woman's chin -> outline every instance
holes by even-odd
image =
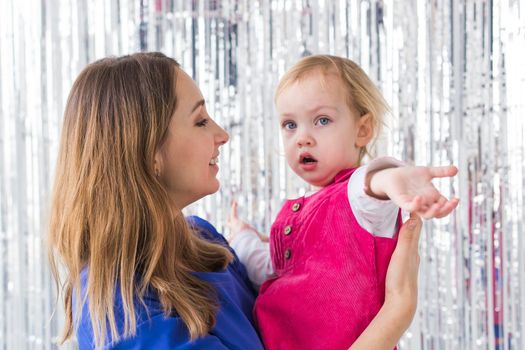
[[[208,183],[206,187],[202,187],[198,189],[187,190],[186,194],[193,193],[193,195],[187,196],[185,201],[179,198],[181,209],[194,203],[197,202],[207,196],[215,193],[219,191],[220,185],[218,179],[214,179]]]
[[[220,184],[219,180],[215,178],[214,181],[215,179],[214,183],[215,181],[212,192],[208,194],[213,194],[217,192],[220,188]]]
[[[214,178],[212,182],[211,182],[206,190],[205,195],[204,193],[203,197],[214,194],[220,189],[220,183],[218,179]]]

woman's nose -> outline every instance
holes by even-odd
[[[229,135],[222,127],[218,126],[217,142],[221,145],[222,145],[228,142],[230,137]]]

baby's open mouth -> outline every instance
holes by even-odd
[[[300,157],[300,163],[303,164],[307,164],[316,163],[317,161],[314,157],[309,154],[302,154]]]

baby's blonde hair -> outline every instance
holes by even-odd
[[[376,139],[379,134],[384,123],[385,114],[389,111],[388,105],[378,88],[361,68],[356,63],[349,59],[341,57],[329,55],[315,55],[302,58],[296,63],[282,76],[277,87],[275,95],[275,101],[283,90],[291,84],[295,82],[308,73],[319,69],[323,74],[332,73],[338,74],[347,90],[347,102],[349,107],[356,110],[360,117],[370,113],[371,122],[374,135],[372,139],[372,143],[362,148],[359,157],[359,164],[365,155],[372,157],[371,151]]]

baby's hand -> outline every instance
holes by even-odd
[[[404,167],[388,168],[371,175],[370,186],[370,191],[377,196],[386,196],[389,198],[401,208],[410,212],[414,212],[426,219],[433,218],[441,218],[447,215],[455,209],[459,202],[458,198],[447,200],[435,187],[432,183],[432,179],[436,178],[451,177],[455,176],[459,170],[454,166],[433,167],[413,166],[406,166]]]
[[[240,232],[246,230],[251,230],[263,241],[267,241],[267,237],[260,234],[254,227],[243,221],[238,217],[237,210],[237,201],[232,201],[230,212],[227,219],[226,223],[230,230],[230,234],[226,238],[228,242],[232,242],[238,234]]]

